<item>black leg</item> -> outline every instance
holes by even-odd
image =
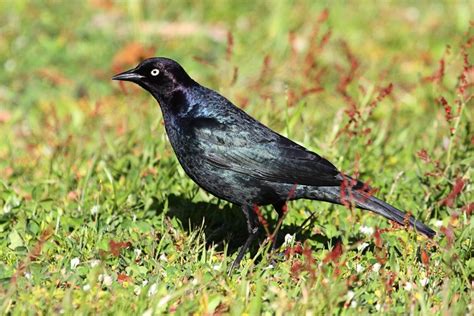
[[[258,235],[259,225],[258,219],[254,211],[251,206],[247,205],[243,205],[242,210],[246,218],[247,222],[247,227],[249,235],[245,243],[241,248],[238,253],[237,257],[232,264],[229,270],[229,274],[236,268],[238,267],[245,254],[256,237]]]
[[[277,248],[277,245],[278,237],[280,230],[281,222],[283,219],[284,213],[285,215],[283,208],[285,207],[286,203],[287,202],[280,202],[272,204],[275,210],[278,214],[278,219],[276,229],[277,230],[275,234],[272,242],[273,242],[272,249],[274,252]]]

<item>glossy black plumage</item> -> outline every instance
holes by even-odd
[[[281,216],[281,208],[289,197],[293,199],[305,198],[340,204],[347,201],[362,209],[366,209],[404,225],[405,213],[363,191],[363,183],[343,175],[327,160],[273,131],[251,117],[215,91],[202,86],[189,77],[180,65],[171,59],[163,58],[151,58],[144,61],[134,69],[114,76],[113,80],[122,80],[134,82],[150,92],[158,102],[162,110],[167,134],[178,159],[187,174],[203,189],[220,198],[241,206],[248,223],[249,238],[236,259],[235,264],[239,263],[246,250],[257,234],[259,224],[252,205],[273,205]],[[431,238],[436,232],[410,216],[409,223],[419,231]]]

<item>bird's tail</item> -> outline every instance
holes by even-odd
[[[342,193],[341,187],[320,187],[316,190],[308,192],[308,198],[341,204],[354,204],[357,208],[364,209],[371,211],[395,222],[401,225],[405,225],[407,222],[418,231],[430,238],[434,237],[436,233],[429,227],[420,221],[387,203],[377,198],[366,192],[359,190],[345,188],[343,195]]]

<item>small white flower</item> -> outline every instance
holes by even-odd
[[[213,270],[219,271],[221,267],[221,265],[217,264],[213,266]]]
[[[361,226],[359,230],[362,233],[366,235],[372,235],[374,232],[374,228],[367,226]]]
[[[103,277],[103,282],[102,282],[104,286],[108,287],[112,285],[113,281],[112,277],[106,274]]]
[[[142,287],[144,287],[148,284],[148,280],[144,280],[142,283]]]
[[[353,300],[351,303],[351,307],[354,308],[356,308],[358,304],[357,305],[357,301]]]
[[[5,214],[7,214],[11,212],[12,208],[12,206],[8,203],[6,203],[3,208],[4,215]]]
[[[346,295],[348,301],[352,300],[354,298],[355,294],[352,290],[349,290]]]
[[[363,272],[365,269],[363,266],[364,265],[358,264],[356,266],[356,272],[359,273]]]
[[[88,292],[91,288],[92,287],[88,284],[87,284],[83,286],[83,291]]]
[[[72,259],[70,263],[70,266],[72,270],[76,269],[76,268],[79,264],[80,263],[80,259],[77,257],[76,257]]]
[[[289,246],[294,243],[295,237],[295,236],[290,234],[286,234],[284,238],[284,242],[283,246]]]
[[[413,284],[410,282],[406,282],[405,286],[404,287],[405,290],[407,291],[411,291],[413,288]]]
[[[148,295],[149,297],[155,295],[157,292],[157,284],[155,283],[151,285],[148,291]]]
[[[381,264],[377,262],[378,263],[375,263],[372,267],[372,271],[374,272],[378,272],[380,270],[381,266]]]
[[[135,286],[134,290],[134,294],[137,296],[139,296],[141,293],[141,288],[139,286]]]
[[[90,265],[92,268],[98,266],[100,264],[100,260],[96,259],[94,259],[90,261]]]
[[[308,44],[306,40],[303,36],[296,36],[295,40],[294,41],[294,46],[296,51],[299,52],[303,51],[308,45],[306,44]]]
[[[365,242],[361,244],[357,247],[358,251],[362,251],[369,246],[369,243]]]
[[[269,270],[274,268],[274,266],[275,265],[272,264],[268,265],[268,266],[263,269],[265,270]]]
[[[439,220],[437,220],[434,225],[434,226],[439,228],[443,225],[443,221]]]
[[[137,257],[137,258],[141,255],[142,251],[142,250],[137,248],[135,249],[134,250],[135,257]]]
[[[163,253],[162,253],[159,258],[161,261],[168,262],[168,260],[167,256]]]
[[[423,287],[427,285],[429,283],[429,279],[427,278],[422,278],[420,281],[420,283]]]
[[[152,316],[153,314],[153,309],[151,308],[147,310],[141,315],[144,316]]]
[[[106,274],[100,274],[98,277],[98,281],[102,283],[104,285],[108,287],[108,286],[112,285],[113,280],[112,277]]]
[[[382,306],[378,303],[375,305],[375,309],[378,311],[380,311]]]
[[[31,280],[32,278],[32,276],[30,272],[25,272],[24,275],[26,279]]]
[[[91,209],[90,211],[92,215],[95,215],[99,213],[100,209],[100,205],[94,205]]]

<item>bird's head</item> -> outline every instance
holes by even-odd
[[[162,57],[157,57],[144,60],[138,66],[134,68],[116,75],[111,78],[114,80],[129,81],[137,84],[151,93],[156,99],[161,100],[165,99],[175,91],[197,84],[185,71],[177,62],[171,59]]]

